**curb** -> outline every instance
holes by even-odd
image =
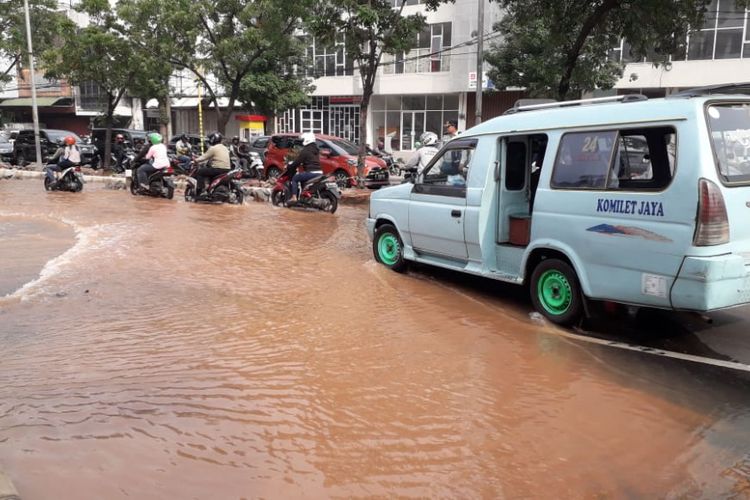
[[[20,500],[20,497],[9,477],[0,470],[0,500]]]
[[[44,177],[45,173],[41,171],[31,170],[23,170],[11,168],[0,168],[0,179],[14,179],[23,178],[33,179],[35,178],[40,179]],[[83,177],[85,182],[116,182],[120,181],[124,183],[125,177],[85,175],[84,173]]]
[[[372,190],[348,189],[343,192],[339,202],[348,205],[360,205],[369,203]],[[40,171],[34,171],[0,167],[0,180],[7,179],[42,179],[45,174]],[[112,176],[84,175],[83,176],[85,182],[97,182],[106,184],[109,189],[127,189],[126,177]],[[265,202],[270,202],[270,188],[261,186],[243,186],[246,195],[252,198],[256,201]],[[185,189],[185,180],[176,180],[176,187]],[[4,500],[1,496],[0,500]]]

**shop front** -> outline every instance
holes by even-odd
[[[433,94],[431,95],[381,95],[373,96],[371,102],[371,119],[373,136],[377,145],[387,151],[411,151],[417,148],[417,144],[422,134],[426,131],[432,131],[442,138],[443,130],[443,124],[448,120],[458,120],[460,103],[459,94]]]
[[[239,136],[243,141],[247,141],[256,136],[265,135],[265,125],[267,121],[267,117],[263,115],[245,114],[235,115],[235,119],[238,123],[239,132]]]

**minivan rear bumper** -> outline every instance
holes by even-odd
[[[738,255],[729,254],[721,256],[705,257],[685,257],[678,276],[671,290],[671,298],[672,306],[676,309],[698,311],[702,312],[732,307],[750,303],[750,267],[745,266],[745,259]]]

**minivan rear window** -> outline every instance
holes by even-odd
[[[750,103],[725,103],[709,105],[706,110],[708,125],[718,171],[725,183],[750,183]]]

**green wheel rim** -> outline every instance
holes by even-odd
[[[396,264],[399,259],[401,247],[397,237],[389,232],[380,237],[378,244],[378,253],[381,260],[384,264],[391,266]]]
[[[569,309],[573,300],[572,288],[570,283],[566,276],[561,272],[557,270],[546,270],[539,279],[537,290],[537,295],[542,306],[549,314],[557,316],[566,313]]]

